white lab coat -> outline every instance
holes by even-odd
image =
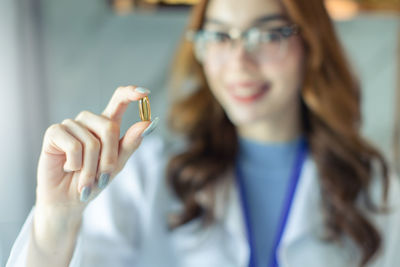
[[[134,153],[123,170],[97,198],[89,204],[84,213],[84,219],[70,266],[99,267],[129,267],[133,266],[150,267],[248,267],[249,252],[241,208],[235,182],[231,183],[218,193],[216,216],[217,222],[206,229],[199,229],[199,220],[193,221],[171,232],[167,230],[166,217],[171,211],[179,209],[180,203],[175,199],[166,185],[164,173],[166,157],[163,151],[163,143],[158,139],[149,139]],[[359,254],[354,244],[347,238],[340,244],[322,242],[319,237],[322,232],[322,220],[315,162],[308,156],[301,174],[290,215],[278,251],[280,266],[287,267],[330,267],[357,266]],[[381,267],[400,266],[400,194],[398,182],[395,178],[391,181],[390,200],[392,211],[389,215],[368,214],[381,233],[383,238],[382,249],[374,262],[368,266]],[[25,266],[27,246],[32,224],[33,208],[12,249],[7,267]],[[377,178],[371,188],[373,196],[378,200],[380,193],[380,184]]]

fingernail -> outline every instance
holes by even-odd
[[[135,88],[135,91],[142,94],[149,94],[150,92],[150,90],[142,87],[139,87]]]
[[[98,186],[100,189],[104,189],[107,185],[109,181],[110,175],[111,174],[106,173],[102,173],[100,176],[98,184]]]
[[[85,202],[87,201],[89,197],[91,192],[91,188],[89,186],[85,186],[82,190],[80,194],[80,200],[81,202]]]
[[[141,136],[143,137],[141,138],[143,138],[152,133],[156,127],[158,123],[159,119],[159,117],[156,117],[152,122],[144,131]]]

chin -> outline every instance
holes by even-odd
[[[252,113],[240,112],[236,111],[234,112],[228,112],[227,115],[230,121],[236,126],[250,124],[256,123],[257,122],[263,120],[264,116],[260,114]]]

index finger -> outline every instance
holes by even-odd
[[[122,87],[117,88],[110,100],[107,106],[103,112],[102,115],[106,117],[115,122],[120,123],[123,115],[127,108],[130,102],[137,101],[146,96],[150,93],[150,90],[146,89],[142,87],[132,86],[128,86]]]

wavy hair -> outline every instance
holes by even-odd
[[[368,195],[368,187],[372,178],[372,162],[379,162],[382,170],[383,196],[383,203],[386,203],[388,187],[388,174],[387,163],[379,151],[360,136],[361,121],[359,84],[351,70],[335,33],[333,26],[322,0],[280,0],[292,21],[300,26],[302,39],[306,54],[304,80],[301,88],[302,120],[303,133],[308,142],[311,154],[316,163],[328,240],[337,241],[344,236],[350,237],[361,251],[360,265],[364,265],[370,261],[380,248],[381,236],[356,203],[360,197],[370,211],[379,210]],[[216,188],[222,179],[229,179],[223,174],[233,168],[238,149],[238,140],[235,128],[220,105],[210,92],[201,64],[195,59],[193,44],[183,39],[179,47],[172,69],[171,88],[174,88],[173,95],[180,96],[171,108],[169,116],[170,128],[185,137],[187,146],[185,150],[171,158],[167,167],[167,178],[175,194],[184,203],[182,212],[173,217],[172,227],[177,227],[197,218],[201,218],[206,223],[212,223],[214,218]],[[204,0],[194,7],[189,22],[188,29],[197,30],[202,28],[208,1]]]

